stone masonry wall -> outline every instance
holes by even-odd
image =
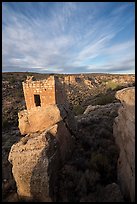
[[[56,104],[66,104],[67,103],[67,99],[65,91],[65,87],[64,80],[61,80],[57,77],[55,77],[55,94]]]
[[[77,77],[73,76],[69,75],[71,76],[66,76],[65,79],[65,83],[68,84],[75,84],[76,83],[76,79],[75,78]]]
[[[68,106],[67,99],[65,94],[64,81],[55,76],[50,76],[47,80],[35,81],[31,81],[24,83],[23,82],[23,87],[27,110],[20,111],[18,114],[19,120],[19,127],[21,134],[25,134],[32,133],[39,131],[42,131],[49,127],[52,123],[52,125],[56,123],[60,117],[61,117],[59,113],[55,115],[53,109],[58,109],[59,106],[65,107],[67,108]],[[36,94],[40,95],[41,104],[38,106],[36,106],[34,98],[35,93]]]
[[[50,76],[47,80],[35,81],[27,82],[23,82],[23,87],[24,95],[26,103],[27,110],[31,110],[29,109],[36,107],[35,101],[34,100],[34,96],[35,94],[39,94],[40,95],[41,105],[43,107],[47,106],[45,105],[56,104],[55,95],[55,83],[54,76]]]

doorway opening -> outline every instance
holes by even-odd
[[[34,99],[36,106],[41,106],[41,104],[40,95],[34,95]]]

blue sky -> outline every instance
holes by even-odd
[[[65,73],[121,73],[135,73],[135,3],[133,2],[2,2],[2,72],[12,72],[16,71],[20,72],[27,71],[48,73],[46,72]]]

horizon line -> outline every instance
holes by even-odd
[[[28,73],[43,74],[51,74],[66,75],[71,75],[86,74],[107,74],[111,75],[109,74],[113,75],[111,74],[115,75],[119,74],[120,75],[130,75],[128,74],[132,75],[135,75],[135,73],[116,73],[102,72],[86,72],[72,73],[61,73],[51,72],[43,73],[45,72],[40,72],[26,71],[21,71],[15,72],[17,71],[13,72],[15,71],[2,71],[2,73]]]

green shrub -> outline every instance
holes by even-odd
[[[117,91],[124,88],[125,87],[121,85],[117,85],[117,87],[113,90]]]
[[[76,105],[78,106],[74,106],[73,109],[75,115],[78,115],[83,114],[84,110],[86,109],[84,108],[80,105]]]
[[[106,83],[107,81],[108,83],[108,79],[102,79],[102,82]]]
[[[18,99],[25,97],[24,96],[24,94],[22,90],[17,90],[14,94],[14,96]]]
[[[64,74],[59,74],[59,76],[60,78],[64,78]]]
[[[94,152],[93,152],[91,156],[91,160],[90,161],[91,165],[93,168],[95,170],[101,173],[101,171],[103,171],[108,167],[109,163],[108,158],[104,155],[100,153]]]
[[[12,77],[11,79],[10,77],[10,84],[14,84],[16,82],[16,78]]]
[[[109,88],[113,90],[117,88],[118,85],[119,84],[112,81],[110,79],[106,85],[106,88],[110,89]]]
[[[5,151],[9,151],[11,147],[14,142],[15,141],[13,141],[10,139],[9,139],[5,142],[4,147]]]
[[[106,154],[95,152],[93,152],[91,156],[90,163],[91,168],[95,171],[97,171],[100,175],[102,185],[103,184],[107,184],[115,181],[116,179],[116,164],[111,163],[110,159]]]
[[[99,94],[101,95],[97,97],[95,103],[92,105],[104,105],[110,103],[111,103],[115,100],[115,96],[111,94],[107,95],[103,94]]]
[[[4,128],[4,129],[8,127],[9,126],[8,119],[4,117],[2,120],[2,128]]]

